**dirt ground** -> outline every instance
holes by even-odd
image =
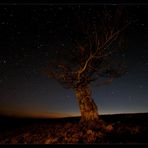
[[[125,144],[137,144],[148,143],[148,121],[147,123],[148,118],[148,114],[126,114],[128,115],[122,114],[124,115],[102,115],[101,117],[106,123],[106,128],[104,129],[84,129],[78,125],[79,118],[74,117],[62,119],[38,120],[34,120],[30,121],[29,119],[23,119],[20,124],[18,118],[15,122],[13,121],[12,120],[13,126],[10,122],[6,124],[5,123],[5,128],[1,126],[0,139],[0,144],[112,144],[116,143]]]

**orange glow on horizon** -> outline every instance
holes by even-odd
[[[6,109],[0,109],[0,115],[3,115],[15,117],[24,117],[39,118],[58,118],[67,117],[76,116],[75,114],[71,113],[63,113],[49,112],[39,112],[25,111],[18,111],[20,112],[13,110],[8,109],[4,108]]]

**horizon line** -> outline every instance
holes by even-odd
[[[55,113],[57,114],[61,114],[61,117],[60,115],[58,116],[53,116],[53,114],[49,114],[49,116],[43,116],[45,115],[41,116],[35,116],[23,115],[25,116],[21,115],[16,115],[2,114],[0,112],[0,117],[3,117],[1,116],[5,117],[20,118],[36,118],[47,119],[51,119],[55,118],[53,119],[62,118],[77,117],[81,117],[81,115],[80,114],[76,115],[67,115],[63,114],[63,117],[61,113]],[[143,114],[148,113],[148,112],[123,112],[119,113],[101,113],[98,115],[116,115],[131,114]]]

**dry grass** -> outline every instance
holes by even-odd
[[[36,123],[28,125],[24,125],[20,127],[16,128],[10,130],[0,134],[0,143],[3,144],[56,144],[81,144],[79,143],[89,144],[120,143],[147,143],[148,141],[147,139],[148,135],[148,128],[145,123],[145,125],[135,124],[131,124],[119,122],[109,122],[104,130],[98,129],[83,129],[79,126],[78,122],[71,122],[65,121],[67,122],[51,123]]]

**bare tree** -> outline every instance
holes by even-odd
[[[50,63],[47,68],[43,71],[51,78],[58,80],[64,87],[73,89],[74,92],[78,101],[81,114],[81,119],[80,121],[81,125],[88,125],[93,127],[99,124],[100,119],[99,116],[97,106],[91,96],[91,92],[90,83],[97,80],[98,81],[98,85],[102,85],[111,83],[113,79],[122,75],[126,72],[126,67],[124,62],[125,61],[121,59],[124,52],[125,45],[124,38],[123,32],[124,34],[125,29],[129,24],[121,8],[109,9],[104,8],[96,13],[95,21],[91,19],[89,20],[78,17],[77,25],[75,25],[75,30],[81,32],[81,39],[74,39],[74,44],[72,44],[70,49],[66,49],[65,55],[60,57],[55,61]]]

